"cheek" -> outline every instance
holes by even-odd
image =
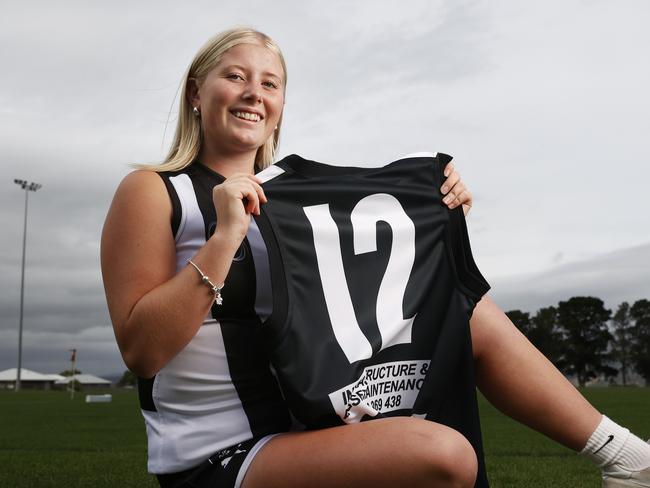
[[[208,110],[213,113],[226,109],[227,106],[231,104],[234,97],[230,90],[226,89],[223,87],[218,87],[218,89],[214,89],[203,98],[204,102]]]
[[[272,100],[269,106],[268,112],[273,116],[274,120],[278,120],[283,110],[284,102],[284,97],[278,97],[277,99]]]

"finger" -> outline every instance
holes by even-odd
[[[466,191],[466,187],[464,183],[463,182],[459,180],[455,185],[453,185],[450,191],[454,193],[457,197]]]
[[[262,195],[264,193],[263,191],[261,186],[263,182],[260,178],[255,175],[247,175],[248,178],[255,184],[258,191],[258,193],[260,189],[261,190]]]
[[[452,171],[443,184],[440,190],[441,190],[442,194],[446,194],[453,189],[460,179],[459,173],[455,171]]]
[[[472,195],[469,190],[468,191],[465,187],[462,192],[457,195],[458,201],[462,204],[468,204],[470,207],[472,204]]]
[[[242,182],[242,184],[239,188],[241,198],[246,200],[245,204],[245,208],[247,213],[254,213],[259,206],[259,202],[258,195],[251,183],[247,181],[248,182]]]
[[[456,199],[452,200],[448,206],[449,209],[453,209],[459,206],[460,202],[458,198],[454,198]]]
[[[450,206],[456,198],[456,195],[452,192],[454,191],[450,191],[442,200],[445,205]]]
[[[443,173],[445,177],[447,177],[453,172],[455,167],[454,166],[451,162],[446,165],[444,170]]]
[[[259,183],[253,180],[250,181],[253,185],[255,189],[258,194],[260,202],[265,204],[268,200],[262,187],[260,184],[261,182]]]
[[[468,207],[468,212],[472,204],[472,197],[469,191],[466,190],[462,193],[457,195],[455,199],[451,203],[448,208],[452,209],[462,205]]]
[[[248,180],[247,184],[251,185],[252,190],[255,192],[257,198],[256,201],[256,206],[253,212],[257,215],[260,215],[261,207],[260,207],[262,203],[266,203],[267,199],[262,188],[258,184],[251,180]]]

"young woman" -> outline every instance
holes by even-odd
[[[235,29],[215,36],[199,51],[186,73],[175,140],[164,164],[130,173],[120,184],[108,214],[102,238],[102,268],[108,304],[118,344],[126,365],[140,377],[140,399],[149,441],[149,470],[157,475],[162,486],[326,487],[371,485],[377,487],[474,486],[478,464],[471,444],[460,434],[447,426],[415,418],[391,418],[313,431],[275,434],[289,430],[288,416],[268,364],[253,305],[255,291],[250,258],[243,243],[253,214],[258,214],[267,197],[254,173],[272,164],[281,126],[287,76],[284,60],[277,45],[265,35],[249,29]],[[478,386],[488,399],[507,414],[575,450],[582,451],[604,469],[606,486],[650,486],[650,446],[597,412],[519,332],[487,295],[477,304],[470,323]],[[471,196],[450,165],[446,184],[441,189],[450,208],[471,202]],[[224,297],[214,316],[208,316],[217,295]],[[206,294],[206,282],[214,288]]]

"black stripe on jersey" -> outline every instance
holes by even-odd
[[[276,238],[277,233],[273,228],[265,210],[265,206],[261,206],[261,215],[255,217],[255,221],[265,242],[268,255],[270,271],[272,295],[272,311],[267,320],[271,323],[278,324],[288,324],[287,320],[288,304],[289,298],[287,294],[288,289],[280,250],[280,246]],[[270,341],[267,346],[270,351],[276,346],[271,340],[270,336],[266,339]],[[280,337],[280,334],[273,333],[273,337]]]
[[[255,311],[256,274],[251,250],[247,239],[244,239],[233,260],[222,291],[223,305],[212,305],[211,316],[219,321],[225,348],[231,379],[247,416],[252,434],[256,437],[287,430],[289,426],[289,416],[276,380],[270,369],[269,360],[264,348],[262,327]],[[199,209],[203,217],[206,241],[215,230],[216,214],[212,197],[212,191],[214,186],[224,181],[224,177],[196,161],[188,173],[195,192]]]
[[[148,379],[140,378],[138,376],[137,380],[138,394],[140,406],[142,410],[156,412],[157,410],[154,403],[153,398],[152,392],[153,386],[156,376]]]
[[[225,178],[219,174],[211,170],[199,162],[193,162],[187,175],[190,177],[201,213],[205,224],[205,236],[206,242],[215,230],[216,220],[216,214],[212,197],[212,191],[215,186],[223,182]]]
[[[180,173],[177,172],[161,172],[163,173],[158,173],[165,185],[172,204],[172,208],[171,227],[174,238],[176,238],[181,221],[182,209],[178,195],[174,187],[169,178]]]
[[[223,300],[223,305],[213,304],[211,311],[212,318],[219,320],[230,318],[240,319],[245,318],[255,319],[256,315],[254,311],[255,287],[255,269],[247,242],[245,238],[233,259],[229,272],[224,281],[224,287],[221,293]],[[190,178],[196,198],[199,210],[202,216],[206,242],[216,229],[216,213],[212,197],[212,191],[215,185],[219,184],[224,180],[220,175],[199,163],[195,161],[187,173]]]
[[[277,381],[271,372],[269,359],[265,349],[265,344],[260,321],[228,319],[221,321],[221,327],[231,378],[236,389],[244,411],[249,421],[250,428],[254,437],[258,437],[288,430],[290,426],[290,417],[279,388]]]

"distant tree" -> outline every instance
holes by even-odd
[[[517,309],[505,312],[508,317],[519,330],[527,336],[531,326],[531,322],[530,317],[528,312],[523,312]]]
[[[635,340],[633,333],[633,324],[630,318],[630,307],[628,302],[622,302],[619,306],[612,319],[612,324],[614,340],[612,346],[612,357],[620,363],[620,369],[623,385],[627,386],[627,374],[632,366],[631,358],[633,345]]]
[[[559,302],[558,311],[558,324],[567,342],[564,355],[566,362],[565,372],[576,375],[580,386],[584,386],[587,381],[596,377],[601,373],[608,377],[614,376],[618,371],[607,364],[612,357],[608,350],[609,343],[613,338],[607,327],[607,323],[611,315],[611,311],[604,308],[603,300],[593,297],[573,297],[566,301]]]
[[[631,359],[637,372],[644,378],[646,385],[650,385],[650,301],[646,299],[636,300],[630,310],[630,316],[634,321],[634,325],[632,329],[632,334],[634,338],[634,342],[631,351]]]
[[[135,386],[137,383],[137,377],[134,373],[129,370],[126,370],[117,384],[118,387]]]
[[[552,306],[540,309],[538,311],[531,321],[532,325],[528,337],[535,347],[541,351],[556,367],[562,371],[566,369],[565,351],[566,347],[566,343],[564,340],[564,335],[558,324],[558,309]]]
[[[65,370],[59,373],[59,375],[67,377],[75,375],[82,374],[82,371],[75,369],[74,371],[70,370]]]

